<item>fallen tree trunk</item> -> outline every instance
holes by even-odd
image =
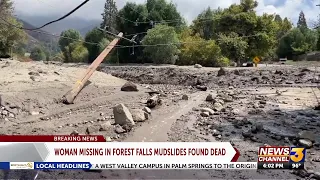
[[[157,94],[155,95],[154,95],[150,98],[147,100],[147,107],[152,108],[156,107],[156,106],[161,104],[161,100],[158,94]]]

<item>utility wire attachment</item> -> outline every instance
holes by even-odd
[[[118,35],[104,29],[100,28],[97,28],[100,30],[104,32],[114,36],[118,38],[124,39],[131,42],[135,44],[138,44],[133,40],[131,38],[131,40],[127,38],[120,36],[118,36]]]

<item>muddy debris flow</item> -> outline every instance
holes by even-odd
[[[0,112],[1,134],[42,134],[101,135],[105,136],[108,142],[115,141],[142,141],[143,139],[178,142],[230,142],[239,150],[241,155],[239,161],[257,162],[257,153],[258,147],[266,145],[277,146],[303,146],[307,148],[305,170],[297,171],[284,170],[274,171],[267,170],[261,171],[212,171],[202,170],[186,172],[176,171],[169,173],[161,171],[140,172],[130,171],[103,171],[97,172],[71,171],[56,171],[40,172],[38,179],[68,179],[73,178],[99,179],[106,177],[113,179],[148,179],[152,176],[158,179],[170,179],[185,177],[189,179],[212,179],[216,178],[241,179],[287,179],[308,178],[319,179],[320,165],[320,114],[315,95],[320,98],[318,86],[320,72],[314,72],[310,67],[280,66],[273,66],[254,68],[209,68],[198,65],[188,67],[166,66],[102,66],[90,79],[91,83],[80,92],[73,104],[66,105],[60,102],[59,98],[69,90],[79,77],[85,72],[87,65],[47,63],[37,62],[24,63],[13,61],[0,61],[0,67],[3,67],[0,76],[1,95],[0,102]]]

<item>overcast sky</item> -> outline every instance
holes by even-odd
[[[315,5],[320,4],[320,0],[258,0],[259,4],[257,11],[260,14],[265,13],[275,13],[279,14],[283,17],[289,17],[295,25],[298,18],[299,11],[304,10],[308,24],[317,19],[317,17],[320,12],[320,8]],[[48,14],[58,17],[68,12],[82,2],[84,0],[13,0],[15,4],[15,9],[17,14],[22,15],[38,15],[42,16]],[[241,0],[172,0],[177,6],[182,15],[190,22],[203,10],[209,6],[213,8],[221,7],[223,8],[227,7],[233,3],[239,3]],[[106,0],[91,0],[85,5],[75,13],[71,16],[76,17],[80,17],[88,19],[101,19],[101,15],[105,1]],[[142,3],[147,0],[116,0],[117,5],[118,9],[122,8],[125,3],[129,1],[131,2]]]

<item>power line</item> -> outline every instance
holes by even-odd
[[[13,25],[17,28],[27,30],[38,30],[53,23],[60,21],[64,19],[69,16],[76,11],[81,7],[86,4],[86,3],[90,1],[91,0],[86,0],[83,2],[75,8],[65,15],[60,18],[56,20],[54,20],[43,25],[43,26],[36,28],[28,28],[20,27]],[[2,20],[8,23],[7,20],[2,17],[0,17]]]

